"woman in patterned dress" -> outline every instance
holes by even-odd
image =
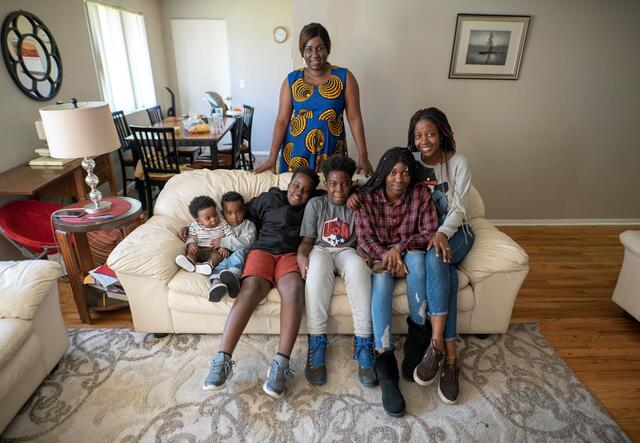
[[[279,154],[279,172],[293,171],[300,166],[307,166],[320,172],[322,161],[335,152],[347,153],[343,115],[345,111],[358,151],[358,168],[368,176],[373,172],[368,157],[364,129],[360,108],[358,83],[352,73],[345,68],[333,66],[326,61],[332,47],[328,32],[320,23],[310,23],[302,29],[299,39],[299,48],[307,67],[295,70],[288,75],[281,86],[279,108],[274,130],[274,135],[268,160],[256,168],[254,172],[258,173],[270,170],[275,172]]]

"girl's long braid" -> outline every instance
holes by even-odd
[[[386,178],[397,163],[403,163],[409,168],[410,178],[411,176],[410,186],[414,185],[416,178],[416,162],[412,155],[406,148],[400,147],[395,147],[386,151],[378,163],[375,171],[372,176],[361,188],[359,192],[372,192],[385,183]]]

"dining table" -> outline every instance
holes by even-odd
[[[211,163],[209,167],[212,169],[216,169],[220,167],[218,155],[218,144],[222,139],[234,126],[237,120],[243,121],[240,117],[224,117],[222,128],[214,132],[203,132],[193,133],[186,130],[182,120],[178,117],[166,117],[160,122],[153,124],[152,127],[157,128],[175,128],[176,145],[181,146],[208,146],[210,150],[210,159]],[[130,135],[125,138],[132,146],[137,142],[132,134]]]

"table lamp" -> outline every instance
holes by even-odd
[[[49,106],[39,109],[51,156],[57,158],[76,158],[83,157],[82,166],[87,172],[85,182],[91,189],[89,197],[92,202],[83,207],[87,213],[94,213],[108,211],[111,207],[111,203],[107,201],[101,201],[102,193],[96,189],[100,179],[92,173],[96,163],[92,158],[115,150],[120,147],[119,141],[108,104],[103,102],[79,102],[75,99],[71,99],[71,103],[66,103]]]

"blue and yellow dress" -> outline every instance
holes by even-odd
[[[281,150],[279,172],[285,172],[292,171],[301,166],[308,166],[316,171],[320,171],[322,162],[333,153],[347,153],[343,115],[345,107],[345,94],[347,69],[331,66],[330,77],[325,83],[316,86],[306,83],[303,78],[304,72],[303,67],[288,74],[288,83],[291,90],[293,110],[292,117],[288,127],[285,140]]]

